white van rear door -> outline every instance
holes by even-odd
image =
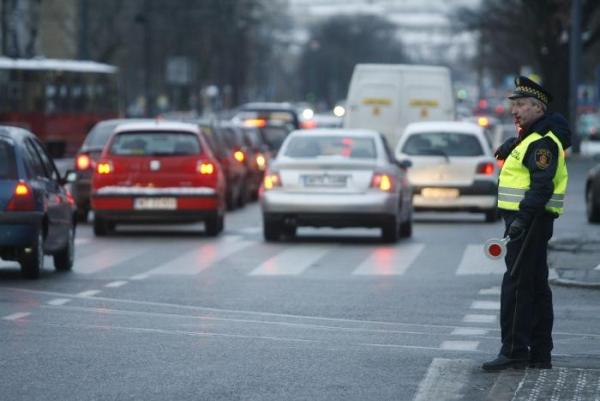
[[[350,109],[347,122],[346,127],[351,128],[361,128],[372,129],[385,134],[391,135],[390,128],[395,126],[398,120],[397,109],[397,100],[398,86],[387,83],[360,83],[356,91],[360,96],[355,97],[352,104],[349,104]]]

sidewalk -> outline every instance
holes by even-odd
[[[550,270],[550,276],[549,280],[551,284],[587,288],[595,288],[600,289],[600,226],[596,232],[591,232],[583,233],[579,236],[560,237],[550,241],[548,251],[548,262]]]

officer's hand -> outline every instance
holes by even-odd
[[[515,239],[521,237],[527,228],[527,225],[525,221],[520,218],[516,217],[513,221],[508,228],[507,234],[511,239]]]
[[[507,139],[502,145],[500,145],[494,154],[495,157],[500,160],[505,160],[508,156],[512,150],[517,140],[516,136],[511,138]]]

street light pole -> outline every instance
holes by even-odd
[[[572,129],[574,133],[572,140],[573,153],[580,154],[580,145],[581,139],[577,130],[577,109],[578,87],[580,79],[581,61],[581,0],[572,0],[571,7],[571,27],[569,45],[570,56],[569,83],[569,117]]]

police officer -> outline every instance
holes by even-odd
[[[563,204],[568,178],[564,152],[570,145],[570,132],[567,121],[559,114],[546,112],[552,96],[537,83],[521,75],[515,81],[516,87],[511,95],[511,112],[518,129],[518,136],[509,139],[497,149],[495,157],[505,161],[499,176],[498,207],[505,221],[506,233],[510,238],[505,259],[507,269],[502,280],[500,321],[502,345],[498,356],[493,360],[483,364],[482,368],[487,371],[499,371],[509,368],[523,368],[528,366],[533,368],[548,369],[552,367],[551,361],[553,316],[552,295],[548,282],[547,244],[553,233],[553,222],[563,211]]]

